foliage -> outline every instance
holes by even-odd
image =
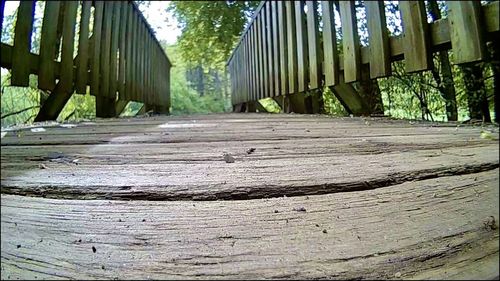
[[[172,1],[168,8],[176,17],[182,32],[178,42],[183,57],[190,67],[200,64],[207,67],[215,67],[222,69],[244,28],[251,12],[254,8],[258,6],[259,1]]]
[[[267,112],[272,113],[280,113],[281,111],[281,109],[278,103],[277,103],[271,98],[267,98],[259,100],[260,104],[265,108]]]
[[[224,98],[220,92],[212,94],[200,96],[193,88],[189,87],[186,78],[187,65],[180,53],[179,46],[177,45],[169,45],[164,47],[168,55],[174,66],[171,69],[171,114],[177,115],[180,114],[206,113],[215,112],[223,112],[225,108]]]

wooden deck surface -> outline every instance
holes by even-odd
[[[380,118],[335,118],[309,115],[235,114],[216,114],[184,117],[159,117],[101,120],[70,125],[46,124],[44,130],[29,128],[4,131],[1,143],[1,279],[8,279],[114,279],[260,279],[264,278],[309,279],[493,279],[499,276],[499,154],[498,127],[397,121]],[[230,154],[235,163],[226,163],[223,153]]]

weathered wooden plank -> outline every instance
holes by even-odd
[[[321,64],[319,40],[318,11],[317,13],[318,5],[318,1],[306,1],[307,9],[307,28],[309,59],[309,89],[318,89],[321,85]]]
[[[230,75],[231,89],[232,99],[233,103],[236,102],[236,93],[234,68],[234,56],[232,56],[230,64]]]
[[[119,41],[119,72],[118,87],[119,95],[120,99],[128,101],[126,91],[128,90],[126,86],[126,74],[127,68],[126,61],[128,57],[127,52],[127,39],[129,39],[129,32],[128,34],[129,22],[128,3],[121,2],[121,21]]]
[[[151,56],[151,37],[152,35],[147,30],[147,35],[146,46],[147,44],[146,51],[146,90],[148,94],[152,99],[155,105],[158,107],[159,103],[157,98],[151,90],[150,80],[151,78],[151,64],[150,60]]]
[[[240,100],[238,104],[251,100],[254,90],[254,77],[253,72],[254,66],[252,63],[252,55],[253,57],[252,51],[251,38],[251,34],[250,29],[248,29],[245,40],[245,45],[247,52],[247,59],[245,63],[246,63],[247,70],[248,90],[247,96],[244,99]]]
[[[277,8],[278,28],[279,38],[278,42],[279,50],[279,67],[280,83],[281,83],[280,88],[279,95],[286,95],[288,92],[288,57],[287,41],[286,16],[286,9],[284,1],[276,1]]]
[[[136,101],[143,102],[143,101],[140,94],[140,83],[139,85],[140,75],[139,71],[140,69],[140,33],[139,35],[140,29],[140,16],[139,16],[137,11],[134,11],[135,17],[135,29],[134,44],[135,42],[134,49],[134,76],[133,80],[134,86],[134,94]]]
[[[133,43],[132,44],[133,36],[133,23],[134,19],[133,14],[133,9],[130,5],[126,5],[127,11],[127,20],[126,43],[126,49],[125,56],[126,72],[124,92],[124,96],[126,100],[132,100],[133,89],[132,86],[132,74],[133,68],[132,59],[133,59],[132,55],[132,51]]]
[[[264,94],[264,78],[262,50],[262,19],[261,21],[262,14],[258,15],[255,20],[256,36],[256,40],[257,62],[258,67],[257,65],[258,78],[259,90],[258,92],[255,100],[259,100]]]
[[[298,75],[297,66],[298,62],[297,57],[297,44],[296,35],[297,37],[296,28],[295,9],[292,1],[286,1],[285,3],[287,39],[288,61],[288,93],[298,93]]]
[[[139,54],[138,58],[139,68],[138,76],[139,94],[141,101],[143,101],[146,105],[150,106],[151,104],[149,102],[147,94],[144,90],[145,68],[145,63],[144,65],[145,59],[144,48],[145,28],[144,24],[141,18],[139,20],[139,34],[138,36],[139,40],[139,44],[138,48]]]
[[[112,23],[110,41],[111,39],[110,49],[109,72],[109,87],[108,96],[113,99],[116,98],[116,94],[118,87],[117,78],[118,80],[118,57],[119,37],[121,21],[121,1],[114,1],[112,13]]]
[[[272,27],[272,40],[273,44],[272,48],[273,48],[272,54],[273,60],[273,66],[274,96],[277,96],[281,94],[280,87],[281,87],[280,66],[280,50],[281,46],[279,40],[279,35],[278,12],[278,5],[277,1],[272,1],[271,4]]]
[[[276,81],[274,73],[274,64],[275,66],[273,51],[273,46],[276,42],[273,42],[273,29],[277,28],[273,24],[272,18],[273,19],[274,15],[272,15],[271,2],[273,1],[267,1],[265,5],[266,19],[266,41],[267,45],[266,54],[267,58],[268,84],[268,93],[266,97],[272,97],[276,95],[275,91],[275,87]]]
[[[137,47],[137,94],[140,100],[147,106],[149,106],[147,98],[144,94],[144,92],[142,87],[143,77],[144,79],[143,72],[143,62],[144,64],[143,55],[143,46],[144,28],[140,14],[138,13],[138,22],[137,20],[138,27],[137,40],[138,38]]]
[[[453,63],[460,64],[480,61],[485,58],[486,54],[485,49],[486,46],[483,37],[484,22],[481,17],[480,10],[481,3],[477,1],[447,1],[449,11],[448,15],[450,30],[450,34],[453,53]]]
[[[482,15],[483,13],[483,18],[485,22],[485,27],[487,32],[491,32],[498,31],[500,30],[500,17],[498,16],[500,12],[500,2],[498,1],[492,1],[494,2],[490,2],[485,5],[481,5]]]
[[[236,57],[236,78],[237,92],[237,96],[239,96],[241,97],[243,89],[242,84],[242,69],[241,62],[242,48],[238,49]]]
[[[104,5],[104,1],[96,1],[94,5],[94,20],[93,33],[91,43],[92,47],[91,68],[91,76],[90,93],[95,96],[100,95],[100,76],[101,70],[100,65],[101,47],[102,29],[103,23]]]
[[[164,62],[165,60],[165,65],[163,69],[167,69],[166,73],[167,79],[165,79],[165,89],[166,97],[167,101],[166,114],[168,114],[171,106],[171,97],[170,78],[171,78],[170,74],[171,66],[172,66],[168,58],[162,50],[162,55]]]
[[[240,91],[239,96],[240,94],[240,99],[244,97],[242,96],[245,96],[246,90],[246,82],[244,61],[245,59],[245,49],[243,45],[244,44],[241,44],[239,58],[239,75]]]
[[[361,58],[359,37],[357,29],[357,24],[355,6],[354,1],[339,1],[342,30],[343,53],[344,71],[344,79],[346,83],[354,82],[361,79]]]
[[[100,63],[100,71],[101,69],[99,94],[105,97],[109,97],[110,83],[110,61],[111,45],[112,27],[113,13],[115,2],[113,1],[106,1],[104,4],[104,10],[102,28],[101,44]]]
[[[333,2],[327,1],[321,1],[322,9],[323,31],[323,36],[324,64],[325,86],[333,86],[339,83],[339,59],[337,47],[335,25],[334,6]]]
[[[307,32],[305,20],[306,20],[304,13],[304,1],[294,1],[295,23],[296,29],[297,51],[297,74],[298,86],[297,91],[300,92],[307,90],[308,80],[307,70],[308,58]]]
[[[243,67],[244,73],[245,91],[245,95],[240,98],[239,103],[248,100],[249,95],[251,90],[250,77],[250,72],[249,57],[248,36],[248,34],[246,34],[242,43],[242,47],[244,48],[244,56]]]
[[[54,63],[56,51],[57,28],[60,5],[60,2],[56,1],[48,1],[45,8],[41,33],[40,45],[38,83],[38,88],[44,90],[53,90],[55,86],[55,82],[56,78],[55,73],[55,65]]]
[[[234,76],[235,94],[237,98],[239,95],[239,79],[238,66],[239,52],[236,52],[234,58],[235,62],[234,67]]]
[[[367,24],[369,35],[370,61],[370,78],[377,78],[391,75],[391,66],[388,31],[387,30],[384,3],[380,1],[365,1],[367,20]]]
[[[9,275],[11,279],[49,279],[62,276],[73,279],[151,278],[155,279],[202,278],[276,279],[292,276],[298,279],[321,279],[333,276],[343,279],[401,278],[406,279],[456,279],[462,277],[474,279],[492,279],[498,275],[498,232],[491,229],[497,227],[498,213],[498,177],[492,172],[473,175],[406,183],[372,191],[347,193],[319,196],[302,196],[259,200],[194,202],[68,200],[59,200],[7,195],[2,194],[2,277]],[[485,220],[491,215],[496,219],[489,228]]]
[[[240,66],[241,73],[240,75],[242,90],[238,96],[238,100],[241,100],[246,98],[248,91],[248,78],[247,73],[248,69],[246,64],[247,54],[246,41],[246,37],[247,36],[243,37],[240,45],[239,46],[241,54],[240,61],[241,65]]]
[[[403,21],[404,43],[404,49],[405,71],[409,73],[431,69],[432,65],[432,57],[430,47],[430,39],[428,35],[429,26],[427,22],[425,6],[424,2],[420,1],[401,1],[399,4]]]
[[[65,11],[64,16],[62,34],[62,41],[61,64],[60,87],[63,92],[72,92],[74,85],[74,60],[73,62],[74,44],[75,30],[77,9],[79,4],[78,1],[67,1],[64,6]]]
[[[261,59],[262,64],[263,80],[262,82],[263,86],[263,91],[259,97],[259,99],[266,98],[269,94],[269,77],[268,66],[267,47],[268,41],[267,43],[266,28],[266,16],[267,12],[265,8],[264,7],[261,11],[261,16],[259,17],[260,21],[261,34],[260,49],[261,47],[262,61]]]
[[[252,69],[253,89],[251,97],[249,100],[256,100],[256,96],[258,95],[259,87],[259,78],[257,57],[257,50],[256,45],[257,47],[256,38],[256,22],[254,22],[249,30],[250,37],[250,41],[252,53],[251,61]]]
[[[89,28],[90,16],[92,1],[82,1],[82,9],[80,21],[79,39],[78,48],[78,59],[76,62],[76,83],[75,89],[78,94],[86,94],[86,92],[88,81],[88,77],[89,45]]]
[[[147,106],[148,106],[147,102],[144,97],[144,93],[142,89],[142,82],[143,74],[142,76],[143,64],[142,66],[143,61],[142,59],[143,55],[142,50],[142,46],[143,28],[141,19],[139,13],[138,16],[138,23],[137,21],[138,26],[137,41],[138,39],[137,50],[137,66],[138,64],[137,71],[137,93],[138,99],[142,102]]]
[[[165,104],[164,99],[160,94],[160,93],[157,88],[157,84],[158,74],[161,70],[158,68],[158,64],[157,62],[159,54],[157,45],[153,44],[152,57],[152,84],[154,95],[158,96],[158,100],[160,105],[164,105]]]
[[[13,86],[20,86],[27,87],[29,84],[30,64],[29,57],[31,46],[31,37],[35,8],[35,1],[21,1],[19,5],[15,27],[14,44],[14,48],[12,54],[12,61],[11,84]]]
[[[102,121],[95,124],[81,124],[74,128],[46,127],[46,132],[10,131],[2,140],[2,192],[45,192],[46,196],[81,195],[83,189],[103,200],[108,194],[117,198],[148,198],[208,199],[212,196],[229,199],[244,196],[255,198],[264,194],[279,196],[298,195],[296,187],[301,186],[302,195],[350,190],[375,188],[388,181],[392,183],[435,176],[470,173],[480,170],[498,167],[498,141],[480,138],[482,128],[470,126],[457,128],[448,124],[436,125],[428,123],[410,124],[406,121],[394,121],[378,118],[359,118],[335,119],[325,116],[314,117],[233,115],[212,115],[192,117]],[[70,159],[79,158],[77,167],[45,158],[53,149],[49,144],[54,145]],[[231,153],[236,159],[234,166],[223,162],[222,150]],[[138,189],[122,190],[122,186],[139,186],[142,193]],[[251,156],[245,152],[251,146],[257,150]],[[286,178],[276,178],[276,174],[287,174]],[[498,132],[492,132],[492,138],[498,138]],[[47,169],[37,168],[41,162]],[[359,174],[359,169],[371,172]],[[302,165],[295,165],[299,157]]]

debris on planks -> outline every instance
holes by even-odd
[[[235,162],[235,158],[230,154],[228,153],[224,153],[223,156],[225,162],[228,163],[233,163]]]
[[[302,207],[297,207],[293,208],[293,211],[302,212],[306,212],[306,208],[301,206]]]

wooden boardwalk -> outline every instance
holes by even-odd
[[[1,149],[1,279],[69,279],[204,279],[321,278],[354,279],[491,279],[499,276],[499,154],[498,127],[483,128],[479,126],[398,121],[379,118],[335,118],[314,115],[221,114],[183,117],[166,116],[143,118],[101,120],[70,125],[45,125],[44,130],[29,128],[2,132]]]

